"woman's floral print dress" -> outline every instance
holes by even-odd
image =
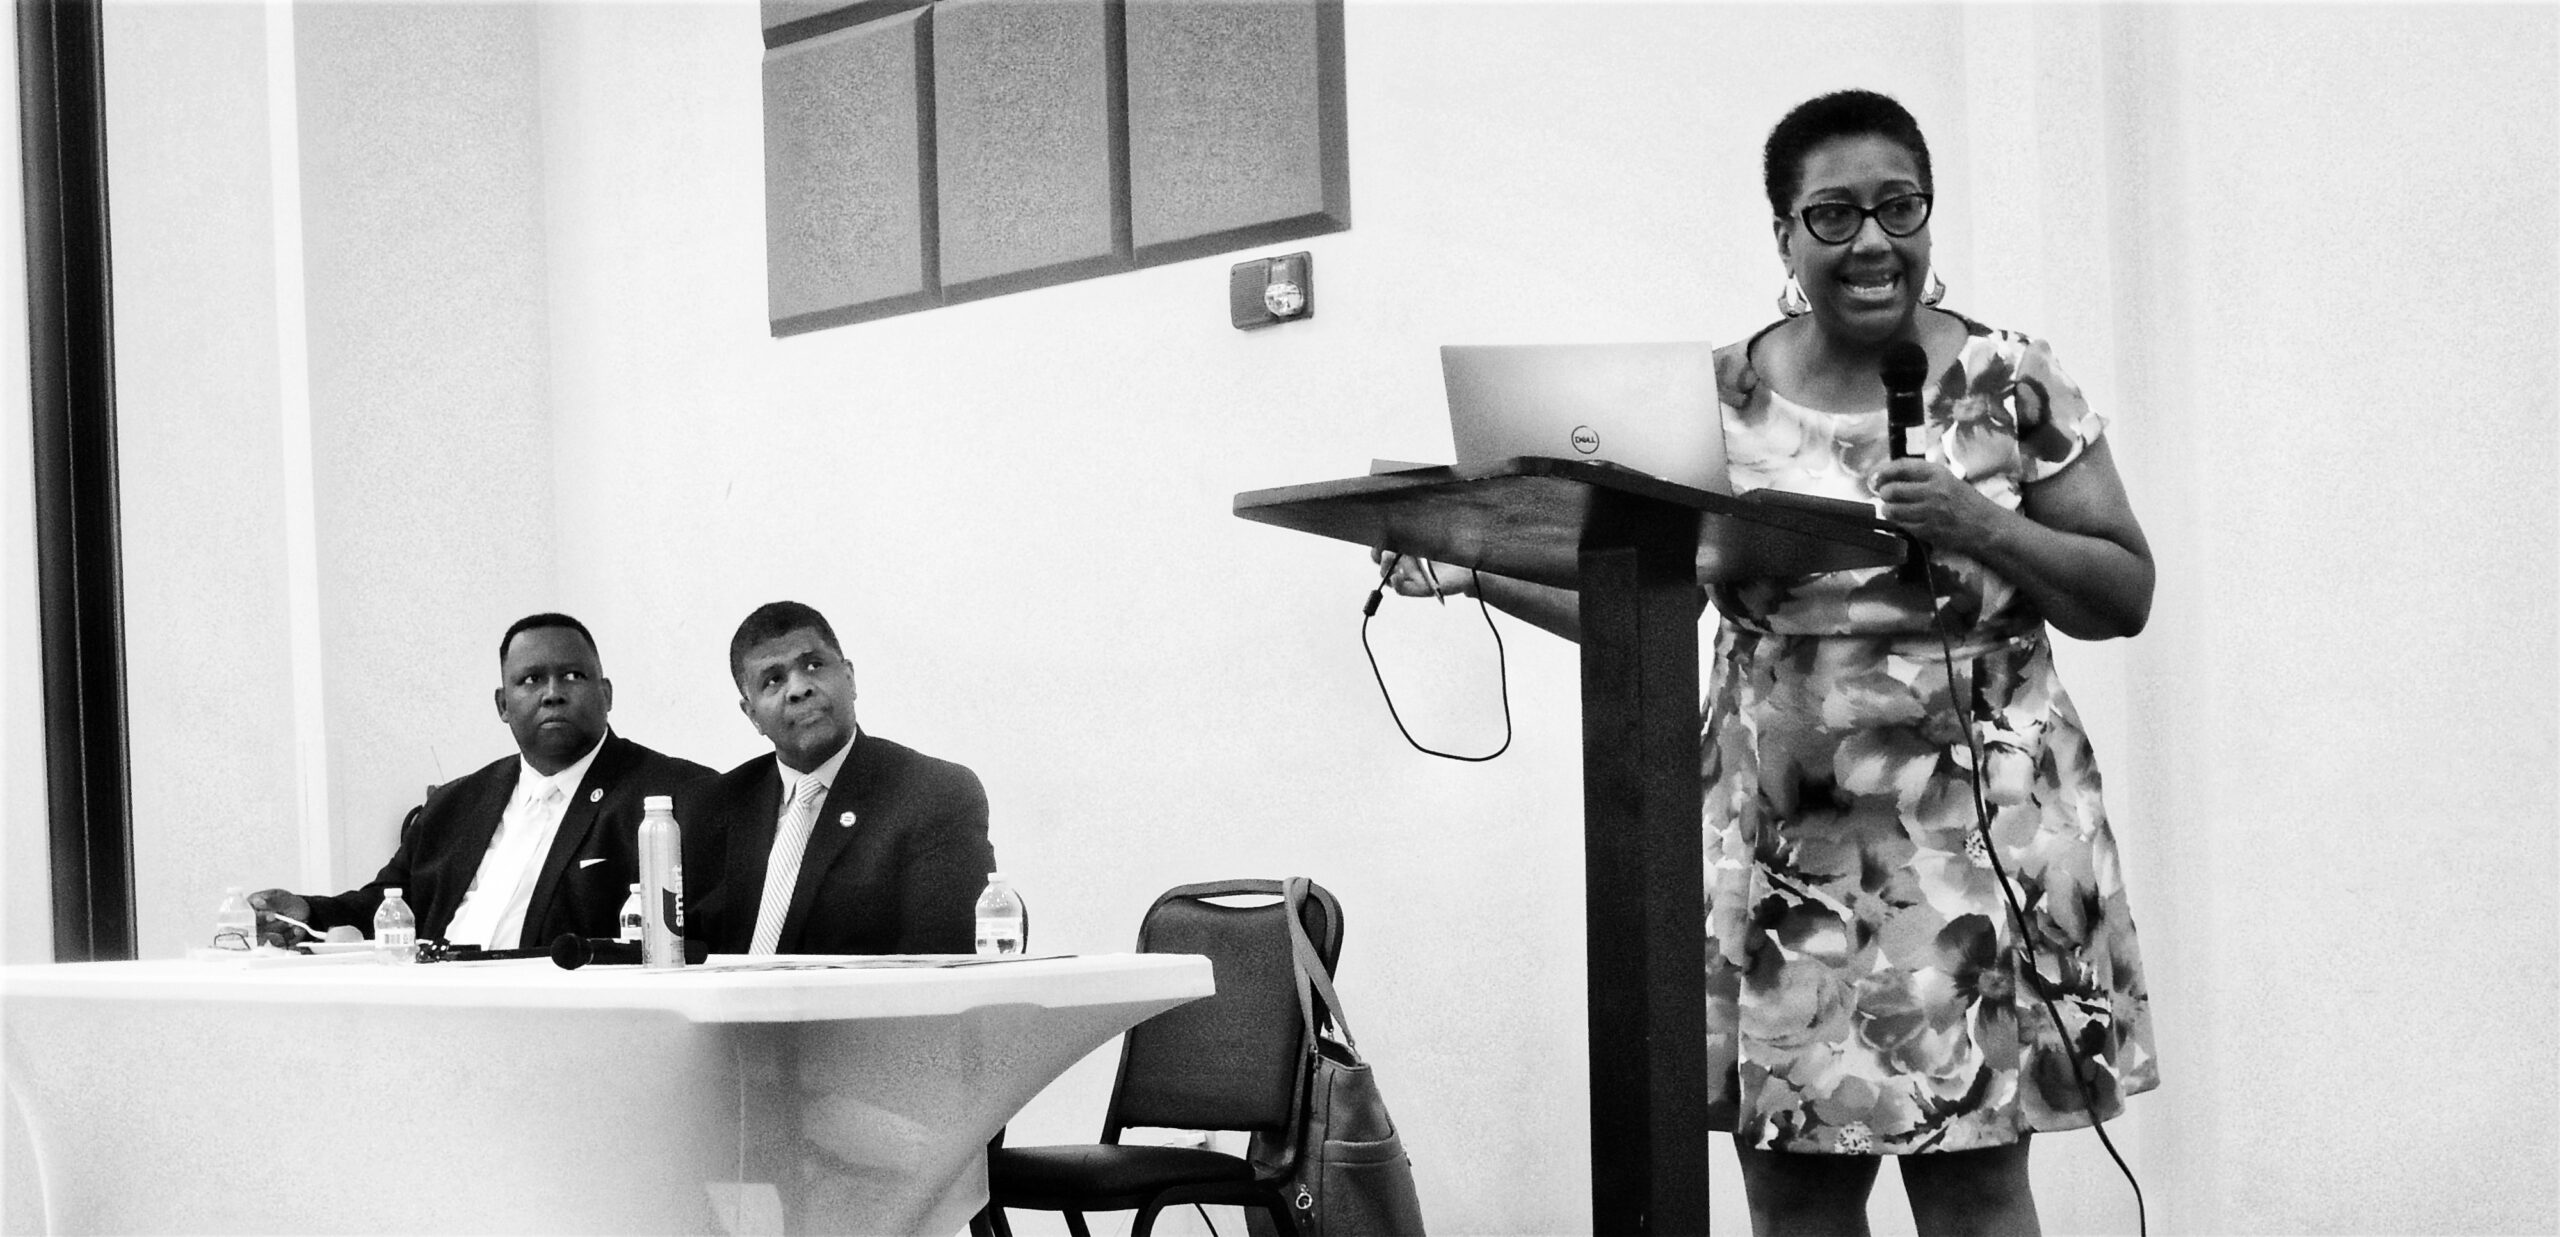
[[[1978,832],[1963,718],[1979,741],[1993,841],[2024,912],[2030,949],[2076,1052],[2096,1065],[2089,1089],[2102,1119],[2157,1082],[2146,991],[2098,774],[2078,715],[2056,679],[2042,617],[2009,583],[1960,554],[1933,556],[1955,671],[1951,685],[1927,590],[1881,568],[1718,586],[1710,596],[1721,618],[1706,703],[1704,842],[1708,874],[1709,1067],[1715,1121],[1746,1146],[1793,1152],[1891,1154],[1978,1149],[2091,1122],[2070,1058],[2019,959],[2017,932]],[[2066,469],[2104,427],[2042,343],[1972,323],[1960,358],[1924,388],[1928,424],[1912,442],[2005,507],[2018,507],[2024,486]],[[1746,342],[1717,355],[1730,473],[1737,492],[1764,487],[1870,501],[1869,476],[1888,455],[1883,411],[1841,415],[1800,407],[1758,381]]]

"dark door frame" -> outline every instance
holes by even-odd
[[[24,212],[54,953],[58,961],[131,959],[136,952],[117,476],[112,299],[100,0],[18,0],[17,8]]]

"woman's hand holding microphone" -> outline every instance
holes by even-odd
[[[1870,482],[1882,517],[1931,545],[1975,557],[1995,535],[2002,518],[2014,515],[1939,463],[1927,459],[1909,458],[1886,461],[1878,466]]]

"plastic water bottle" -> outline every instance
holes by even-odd
[[[1021,899],[1010,887],[1001,873],[989,873],[987,886],[977,900],[975,908],[976,937],[975,952],[981,956],[1008,956],[1022,953],[1024,946],[1025,908]]]
[[[642,895],[642,887],[638,882],[629,886],[630,892],[619,914],[618,940],[626,943],[639,944],[643,942],[645,933],[644,899]]]
[[[680,829],[672,811],[672,796],[652,795],[643,799],[644,817],[638,828],[643,967],[649,969],[681,968],[684,964],[683,893]]]
[[[230,885],[216,912],[212,945],[215,949],[248,951],[256,944],[256,918],[254,910],[249,906],[240,887]]]
[[[414,914],[402,897],[402,888],[389,886],[374,918],[374,938],[378,959],[394,963],[414,963],[416,959],[416,935]]]

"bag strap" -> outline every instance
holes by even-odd
[[[1322,959],[1306,931],[1302,913],[1313,883],[1306,877],[1290,877],[1283,885],[1288,932],[1292,943],[1293,962],[1299,1005],[1310,1051],[1317,1050],[1318,1021],[1316,1009],[1320,1000],[1328,1022],[1355,1065],[1359,1060],[1357,1045]]]

